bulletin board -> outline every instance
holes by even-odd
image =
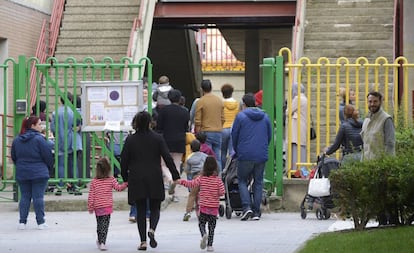
[[[143,96],[143,83],[141,79],[137,81],[81,81],[82,92],[81,99],[82,131],[86,132],[99,131],[128,131],[132,129],[131,122],[135,114],[144,109]]]

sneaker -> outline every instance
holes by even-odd
[[[96,245],[99,250],[100,248],[100,244],[98,240],[96,240]]]
[[[244,221],[248,220],[253,214],[253,213],[250,209],[248,210],[243,212],[243,214],[241,216],[241,220]]]
[[[130,216],[128,220],[132,223],[135,223],[136,221],[136,217],[132,216]]]
[[[207,246],[207,252],[214,252],[214,250],[213,246]]]
[[[26,224],[24,223],[19,223],[18,228],[18,230],[25,230],[26,228]]]
[[[258,215],[253,215],[252,220],[256,221],[260,220],[260,216]]]
[[[49,227],[46,223],[41,223],[43,224],[39,224],[38,227],[39,230],[43,230]]]
[[[55,193],[56,196],[61,196],[62,195],[62,191],[61,190],[57,190]]]
[[[99,249],[102,251],[106,251],[108,249],[104,243],[101,243]]]
[[[74,195],[77,196],[81,196],[83,193],[77,189],[74,190]]]
[[[171,198],[171,201],[176,203],[179,202],[179,198],[177,196],[173,195]]]
[[[206,234],[205,233],[202,237],[201,241],[200,242],[200,247],[201,249],[205,249],[207,245],[207,243],[208,235]]]
[[[184,214],[183,221],[189,221],[190,217],[191,217],[191,213],[188,212]]]

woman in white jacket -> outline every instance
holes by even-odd
[[[298,84],[294,83],[292,86],[292,96],[291,108],[287,108],[286,112],[287,122],[290,114],[292,118],[292,124],[290,141],[289,145],[291,145],[291,169],[293,170],[300,169],[296,167],[296,162],[306,162],[306,157],[307,135],[309,131],[307,119],[308,105],[308,100],[304,92],[305,90],[303,85],[300,85],[300,92],[298,92]],[[287,126],[287,132],[286,136],[289,141],[288,132],[289,130]],[[299,153],[300,151],[300,159],[298,159]]]

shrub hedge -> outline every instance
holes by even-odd
[[[355,229],[360,230],[364,229],[367,223],[371,219],[378,219],[381,224],[386,224],[383,220],[388,220],[389,224],[404,225],[410,225],[414,220],[414,132],[412,128],[402,128],[396,130],[396,156],[385,155],[375,160],[350,163],[342,166],[339,170],[333,171],[330,175],[331,185],[331,189],[335,198],[336,205],[340,207],[342,213],[347,213],[351,215],[354,221]]]

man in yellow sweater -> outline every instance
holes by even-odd
[[[202,80],[201,87],[203,95],[197,102],[196,106],[195,119],[195,133],[202,131],[206,133],[207,137],[206,143],[211,147],[216,155],[216,159],[218,163],[221,172],[221,158],[222,132],[224,120],[224,114],[223,101],[217,96],[212,93],[212,85],[210,80]]]

